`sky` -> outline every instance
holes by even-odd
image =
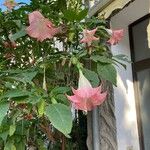
[[[5,0],[0,0],[0,8],[2,8],[2,10],[6,10],[6,8],[7,7],[3,6],[3,4]],[[20,2],[29,3],[31,1],[29,0],[15,0],[15,2],[19,3]]]

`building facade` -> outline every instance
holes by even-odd
[[[112,29],[118,29],[123,28],[125,32],[124,39],[117,45],[111,48],[113,54],[124,54],[128,56],[132,61],[132,63],[126,63],[128,69],[124,70],[120,67],[117,67],[118,75],[118,87],[114,88],[115,114],[116,118],[117,140],[117,150],[150,150],[150,116],[149,118],[150,111],[149,107],[150,101],[150,52],[149,43],[150,24],[149,26],[150,18],[150,0],[100,0],[98,1],[94,1],[89,3],[91,9],[89,13],[90,16],[100,14],[98,15],[104,14],[104,16],[110,20],[110,24]]]

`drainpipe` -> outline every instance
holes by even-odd
[[[92,122],[92,147],[93,149],[91,150],[101,150],[100,145],[100,132],[99,128],[100,130],[99,121],[99,111],[98,107],[96,108],[92,111],[92,120],[91,118]]]

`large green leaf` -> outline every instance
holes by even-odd
[[[66,96],[64,95],[66,94],[59,94],[55,96],[55,98],[57,101],[58,102],[62,103],[69,106],[70,104],[70,103]]]
[[[9,108],[9,103],[4,102],[0,102],[0,126],[3,120],[6,115]]]
[[[28,71],[26,72],[25,72],[18,74],[14,76],[8,77],[8,78],[18,81],[25,83],[30,83],[31,84],[32,83],[32,79],[36,76],[37,72],[38,71],[34,71],[30,72]]]
[[[98,86],[100,81],[99,80],[98,74],[95,72],[84,68],[83,71],[84,74],[86,78],[90,81],[93,86]]]
[[[112,60],[109,58],[104,56],[94,55],[90,57],[92,58],[91,59],[96,62],[107,63],[112,63]]]
[[[102,64],[98,63],[97,66],[97,71],[99,75],[101,78],[109,81],[115,85],[116,87],[117,78],[116,80],[117,76],[117,73],[115,67],[111,64]]]
[[[3,94],[0,98],[9,98],[22,97],[30,95],[30,92],[23,90],[17,89],[13,89],[15,90],[11,90]]]
[[[72,127],[72,114],[70,108],[62,104],[56,103],[58,104],[53,104],[49,105],[46,109],[46,115],[51,122],[53,126],[65,135],[67,136],[71,131]]]

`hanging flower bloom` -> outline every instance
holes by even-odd
[[[37,39],[37,40],[42,42],[44,40],[48,38],[50,39],[54,37],[53,36],[57,34],[58,33],[59,33],[60,28],[55,28],[51,21],[50,21],[46,18],[44,18],[44,17],[39,11],[35,11],[29,14],[29,21],[30,25],[26,30],[28,35],[32,37]]]
[[[9,10],[11,10],[16,6],[19,4],[17,3],[13,0],[5,0],[4,4],[2,5],[6,6]]]
[[[82,38],[80,42],[85,43],[89,44],[87,45],[90,46],[93,41],[96,41],[100,39],[94,36],[97,30],[97,28],[96,28],[92,30],[86,30],[88,29],[83,30],[83,36],[84,34],[83,40]]]
[[[72,102],[74,107],[75,107],[75,109],[86,111],[90,111],[97,106],[102,104],[106,98],[107,92],[103,92],[102,94],[101,90],[101,86],[94,88],[91,86],[90,82],[86,79],[81,70],[79,72],[79,79],[78,88],[76,91],[73,87],[72,90],[74,95],[72,96],[68,96],[67,94],[67,98]]]
[[[108,30],[107,31],[111,36],[111,37],[107,42],[111,44],[111,45],[115,45],[122,39],[124,34],[124,30],[123,29],[117,30],[106,29]]]

